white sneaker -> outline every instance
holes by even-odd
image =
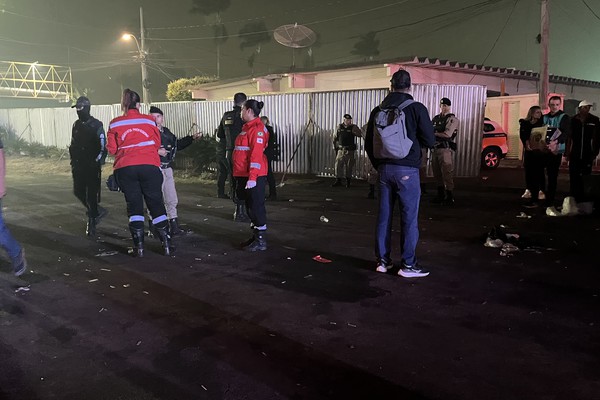
[[[531,193],[529,189],[526,189],[522,196],[521,197],[521,198],[526,199],[531,199]]]
[[[546,197],[543,191],[540,190],[538,194],[538,199],[541,200],[545,200],[546,198]]]
[[[376,272],[387,273],[389,269],[390,269],[394,266],[392,264],[388,265],[382,262],[379,262],[377,265]]]

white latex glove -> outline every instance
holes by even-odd
[[[251,189],[255,187],[256,187],[257,183],[255,180],[248,180],[246,185],[245,188],[246,189]]]
[[[158,152],[159,156],[166,156],[168,152],[165,148],[161,147],[162,148],[159,148]]]

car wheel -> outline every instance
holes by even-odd
[[[500,152],[496,149],[490,148],[483,151],[482,156],[482,160],[481,164],[484,169],[494,169],[498,167],[500,162],[501,157]]]

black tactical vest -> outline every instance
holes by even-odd
[[[235,106],[233,110],[226,112],[223,117],[223,126],[225,134],[226,142],[226,150],[233,150],[235,144],[235,140],[241,131],[243,126],[243,121],[240,114],[241,112],[241,107]]]
[[[102,127],[102,123],[93,117],[84,122],[78,119],[73,125],[72,132],[72,139],[69,148],[72,167],[85,167],[94,166],[96,162],[96,158],[100,153],[102,148],[98,131]],[[101,158],[102,162],[104,157]]]
[[[348,150],[356,150],[355,136],[352,131],[354,125],[347,126],[340,124],[337,131],[338,145],[340,147],[342,147]]]
[[[450,113],[443,116],[439,114],[434,117],[432,121],[434,128],[434,132],[443,132],[446,130],[446,126],[449,118],[455,116],[454,114]],[[457,134],[457,131],[454,131],[450,139],[442,138],[436,136],[436,141],[453,141]]]

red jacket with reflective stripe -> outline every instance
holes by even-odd
[[[148,115],[142,114],[136,109],[131,109],[123,116],[117,117],[110,122],[109,129],[107,133],[107,149],[110,154],[115,155],[114,169],[135,165],[151,165],[160,166],[160,158],[158,153],[161,143],[160,133],[153,118]]]
[[[260,176],[266,176],[268,168],[267,160],[264,151],[268,143],[269,134],[259,117],[243,125],[242,131],[236,138],[232,159],[233,163],[233,176],[238,177],[248,177],[249,180],[255,180]]]

